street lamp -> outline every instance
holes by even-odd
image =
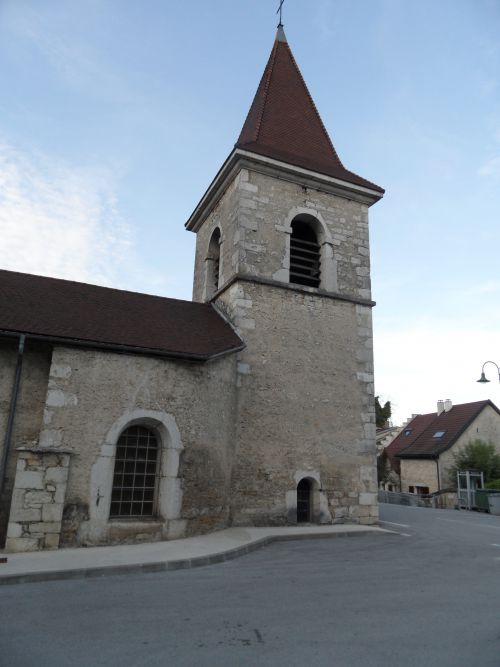
[[[491,381],[486,378],[484,371],[484,368],[486,364],[493,364],[496,368],[498,373],[499,381],[500,383],[500,367],[495,362],[491,361],[486,361],[483,365],[480,379],[476,382],[483,383],[487,383]]]

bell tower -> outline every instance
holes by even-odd
[[[236,384],[238,395],[237,431],[231,485],[231,508],[233,525],[283,524],[301,522],[377,522],[375,428],[373,376],[368,210],[385,193],[380,187],[347,170],[339,159],[298,68],[280,24],[265,71],[236,145],[185,226],[197,234],[193,299],[211,302],[230,319],[247,345],[239,354]]]

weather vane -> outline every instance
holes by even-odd
[[[280,3],[278,9],[276,13],[278,14],[279,12],[279,22],[278,27],[280,27],[283,25],[282,22],[282,7],[284,3],[285,0],[280,0]]]

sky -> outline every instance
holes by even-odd
[[[191,0],[185,3],[172,0],[0,0],[0,268],[64,278],[190,300],[195,238],[183,225],[235,143],[271,50],[277,23],[277,0]],[[485,366],[490,385],[476,384],[484,361],[500,362],[500,0],[285,0],[283,18],[287,39],[344,166],[387,189],[384,199],[369,209],[374,313],[375,392],[391,402],[396,425],[414,413],[434,412],[436,400],[450,398],[454,404],[490,398],[500,407],[500,384],[494,365]]]

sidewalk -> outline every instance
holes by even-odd
[[[176,540],[130,545],[108,546],[12,554],[0,554],[8,559],[7,563],[0,563],[0,585],[66,579],[72,579],[139,572],[153,572],[194,567],[218,563],[235,558],[275,541],[323,537],[345,537],[370,534],[385,534],[393,532],[376,527],[345,524],[320,526],[248,528],[231,528],[201,536]]]

